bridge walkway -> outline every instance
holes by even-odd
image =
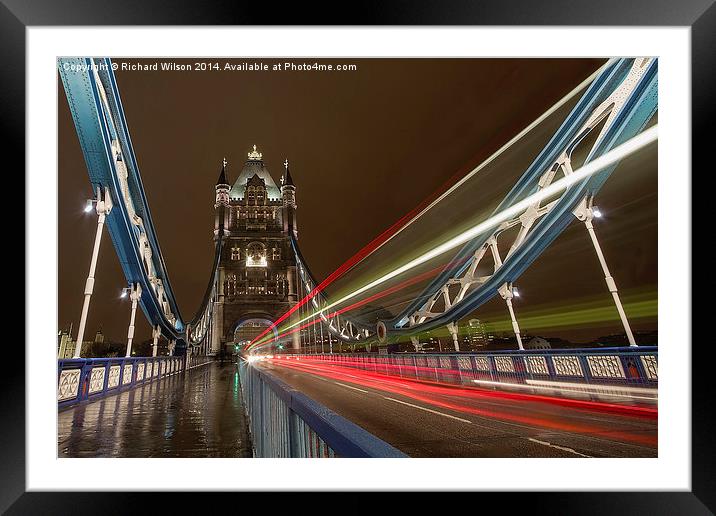
[[[252,457],[252,450],[236,364],[214,362],[191,369],[182,374],[173,375],[103,399],[61,410],[58,414],[58,457]]]

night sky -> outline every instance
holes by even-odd
[[[317,61],[357,65],[357,72],[115,71],[139,167],[164,257],[183,318],[191,318],[203,295],[213,256],[214,187],[224,156],[230,183],[235,180],[252,145],[256,144],[276,182],[281,178],[283,160],[288,157],[297,192],[300,247],[318,282],[377,235],[451,179],[469,171],[592,73],[604,60],[518,59],[362,59]],[[59,259],[58,328],[65,329],[74,321],[76,335],[97,217],[83,212],[85,201],[93,194],[62,86],[58,79],[59,179]],[[612,220],[601,241],[618,285],[628,293],[656,287],[656,164],[654,156],[637,159],[632,182],[607,182],[605,206]],[[610,298],[586,234],[571,226],[532,275],[520,286],[532,294],[533,307],[546,306],[559,299]],[[104,234],[85,339],[90,339],[100,325],[108,339],[124,342],[129,318],[129,302],[118,297],[126,283],[108,234]],[[562,328],[552,333],[577,340],[619,331],[619,323],[595,328]],[[575,275],[579,280],[544,288],[544,276]],[[137,318],[136,340],[150,338],[150,328],[143,316]],[[654,317],[635,324],[636,329],[656,329]],[[501,193],[491,194],[487,178],[480,190],[498,202]],[[286,61],[261,59],[267,64]]]

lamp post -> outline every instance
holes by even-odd
[[[84,299],[73,358],[80,358],[81,350],[90,302],[94,287],[96,266],[101,242],[102,232],[106,216],[110,213],[112,206],[111,196],[108,188],[105,188],[103,196],[102,188],[97,186],[95,199],[88,200],[84,211],[90,213],[94,204],[98,217],[97,226],[92,256],[89,271],[84,290]]]
[[[459,330],[457,322],[452,322],[447,325],[447,328],[452,337],[453,341],[454,351],[459,352],[460,351],[459,344],[459,339],[458,330]]]
[[[519,297],[519,291],[510,283],[505,283],[497,290],[506,303],[510,316],[514,333],[516,337],[519,349],[524,350],[519,326],[517,322],[512,302],[513,297]]]
[[[600,218],[603,216],[601,211],[596,207],[592,205],[594,199],[585,197],[575,211],[573,212],[577,219],[584,222],[603,271],[608,289],[612,295],[616,308],[622,323],[630,346],[637,346],[631,329],[620,299],[615,281],[611,275],[601,248],[596,235],[592,222],[593,218]]]
[[[132,342],[134,334],[136,310],[138,301],[141,296],[141,286],[137,283],[133,283],[131,287],[123,289],[122,297],[126,297],[126,294],[129,293],[132,303],[130,321],[128,329],[128,340],[126,353],[126,357],[131,357],[131,351]]]

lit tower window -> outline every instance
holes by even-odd
[[[266,250],[263,244],[259,242],[253,242],[248,245],[246,255],[246,267],[266,267],[267,265]]]

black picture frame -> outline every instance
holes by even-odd
[[[707,161],[713,145],[709,138],[714,112],[713,94],[716,90],[716,7],[713,0],[601,0],[563,0],[539,1],[521,0],[443,1],[437,0],[363,1],[351,5],[289,3],[279,6],[268,3],[209,2],[201,3],[174,0],[80,1],[58,0],[2,0],[0,7],[0,33],[2,37],[2,98],[0,102],[0,121],[4,125],[6,149],[25,148],[25,30],[30,26],[153,25],[275,25],[290,24],[333,25],[466,25],[680,26],[691,28],[692,140],[692,178],[713,182],[713,166]],[[710,374],[714,356],[709,341],[692,346],[692,488],[691,492],[537,493],[510,493],[510,510],[523,503],[533,511],[568,514],[712,514],[716,509],[716,452],[711,424],[715,388]],[[4,371],[3,423],[0,427],[3,466],[0,470],[0,509],[10,514],[118,514],[126,503],[143,508],[145,495],[133,493],[25,493],[25,369],[17,367]],[[201,503],[197,497],[175,493],[164,500],[162,510],[188,509]],[[692,335],[709,338],[706,324],[693,316],[694,327],[684,329],[684,342],[663,344],[689,347]],[[694,253],[692,271],[709,270],[714,261],[705,253]],[[694,224],[704,224],[703,231],[691,227],[693,236],[714,230],[694,217]],[[708,278],[691,296],[714,286],[714,279]],[[479,504],[503,503],[485,492]],[[25,170],[24,153],[16,152],[17,170]],[[660,300],[662,310],[673,302],[690,302],[696,307],[694,300]],[[355,494],[343,498],[341,503],[350,507]],[[304,497],[295,495],[291,503],[303,503]],[[707,187],[696,189],[692,191],[706,195]],[[693,285],[690,271],[684,279]],[[33,317],[26,313],[26,325]]]

